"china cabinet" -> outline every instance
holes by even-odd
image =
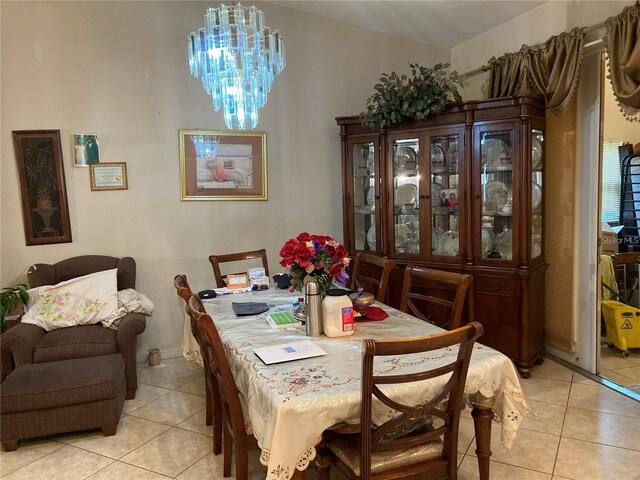
[[[543,100],[533,95],[463,103],[450,107],[442,114],[420,121],[405,123],[375,131],[363,126],[359,116],[337,117],[342,142],[344,230],[344,242],[352,255],[361,250],[396,259],[399,264],[416,264],[438,269],[468,273],[474,276],[474,314],[486,330],[480,342],[502,351],[514,360],[522,375],[527,377],[533,365],[542,360],[544,349],[544,311],[545,269],[543,237],[544,217],[544,144],[545,114]],[[397,275],[393,282],[398,292],[401,276]]]

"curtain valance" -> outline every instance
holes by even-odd
[[[607,33],[605,41],[609,63],[609,76],[617,102],[626,118],[633,121],[640,121],[640,1],[635,4],[624,9],[619,15],[608,18],[605,23]]]
[[[544,43],[533,46],[523,45],[519,52],[509,53],[497,58],[493,56],[489,61],[490,73],[489,98],[518,95],[525,79],[536,92],[545,96],[548,107],[555,113],[563,113],[569,105],[578,82],[585,32],[585,28],[575,28],[571,31],[563,33],[552,37]]]

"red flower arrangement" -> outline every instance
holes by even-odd
[[[290,291],[302,291],[305,277],[310,276],[316,280],[321,291],[325,292],[331,285],[333,281],[345,285],[349,277],[344,268],[348,266],[350,261],[346,248],[330,236],[313,235],[303,232],[296,237],[288,240],[283,246],[280,251],[281,260],[279,265],[284,266],[292,278]]]

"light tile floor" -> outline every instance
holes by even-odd
[[[636,392],[640,393],[640,349],[636,348],[629,349],[629,356],[624,358],[620,349],[608,347],[607,343],[603,340],[601,344],[600,376],[613,382]]]
[[[139,387],[136,399],[126,402],[116,437],[103,437],[99,431],[85,432],[22,442],[17,452],[0,452],[0,476],[4,479],[52,480],[73,479],[108,480],[117,479],[156,480],[171,478],[182,480],[222,479],[222,457],[212,455],[212,429],[204,425],[204,383],[201,370],[190,370],[182,358],[165,359],[160,367],[139,366]],[[524,420],[513,448],[508,450],[499,442],[499,428],[493,428],[491,474],[492,480],[640,480],[640,403],[603,386],[548,359],[532,372],[531,378],[521,381],[534,412]],[[473,480],[478,478],[472,418],[466,409],[460,423],[458,480]],[[259,464],[257,448],[250,456],[250,480],[263,480],[266,470]],[[305,473],[308,480],[316,479],[311,468]],[[332,480],[344,480],[338,472],[332,472]]]

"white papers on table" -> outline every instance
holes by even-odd
[[[231,289],[227,287],[217,288],[213,290],[219,295],[232,294],[246,292],[252,291],[250,286],[246,288],[236,289]]]
[[[310,340],[299,341],[258,348],[254,349],[254,353],[267,365],[301,359],[326,355],[325,351]]]

